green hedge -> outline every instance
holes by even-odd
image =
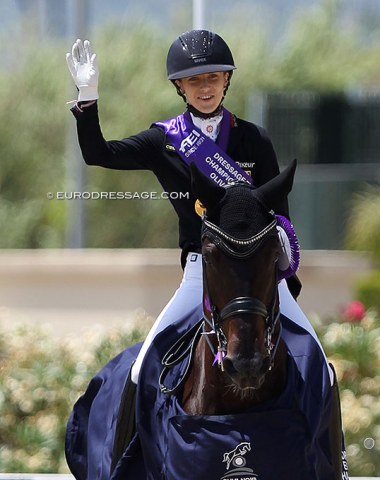
[[[357,297],[367,308],[371,307],[377,309],[380,313],[380,270],[374,270],[367,275],[357,281],[355,285],[355,289]]]
[[[142,339],[146,332],[146,318],[140,313],[135,320],[139,328],[124,327],[104,329],[95,327],[80,334],[59,339],[47,331],[25,325],[11,330],[0,327],[0,404],[1,408],[0,425],[0,471],[7,472],[67,473],[63,450],[66,421],[73,404],[84,390],[92,376],[112,357],[129,345]],[[380,476],[380,317],[372,311],[366,311],[358,301],[354,303],[340,315],[325,326],[318,318],[314,319],[322,342],[330,359],[335,366],[340,384],[343,420],[351,475],[364,476]]]
[[[347,223],[346,237],[345,241],[347,248],[355,250],[368,252],[369,256],[375,264],[380,262],[380,186],[368,185],[360,192],[355,194],[352,200],[351,209]]]

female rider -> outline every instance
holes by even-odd
[[[223,107],[223,101],[230,83],[235,64],[229,47],[219,35],[205,30],[194,30],[180,35],[170,47],[167,58],[167,75],[186,104],[186,113],[175,118],[153,124],[150,128],[127,138],[109,141],[104,140],[100,126],[97,106],[98,94],[98,66],[88,41],[76,40],[71,52],[66,55],[68,66],[79,92],[78,99],[72,110],[76,118],[79,143],[86,164],[121,170],[150,170],[155,174],[165,192],[189,192],[187,198],[169,198],[179,218],[179,241],[183,278],[179,287],[152,327],[132,368],[132,382],[137,383],[143,358],[154,337],[186,312],[191,312],[202,303],[201,221],[199,207],[191,191],[190,162],[199,160],[201,147],[205,148],[203,155],[215,181],[224,183],[229,175],[234,180],[248,175],[256,186],[262,185],[279,173],[277,158],[271,142],[263,128],[234,116]],[[313,329],[290,293],[286,281],[279,282],[280,308],[282,313],[305,328],[315,336]],[[289,265],[297,266],[292,258],[295,253],[283,230],[279,229],[284,251],[279,263],[280,269],[285,270],[294,281],[294,271]],[[288,217],[288,206],[284,204],[282,210],[275,213]],[[299,292],[299,284],[293,281],[293,293],[295,297]]]

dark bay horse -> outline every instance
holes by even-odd
[[[193,189],[206,211],[202,221],[202,247],[204,292],[203,305],[179,319],[155,338],[144,360],[136,393],[136,429],[130,441],[118,433],[125,431],[129,413],[125,401],[129,374],[139,346],[130,347],[109,362],[92,380],[86,392],[75,405],[69,421],[66,437],[66,455],[71,470],[77,480],[294,480],[339,480],[347,478],[338,389],[319,344],[311,334],[280,313],[278,291],[278,260],[281,254],[275,212],[290,192],[296,167],[294,162],[276,178],[256,189],[242,183],[223,188],[216,185],[192,167]]]

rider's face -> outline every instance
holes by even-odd
[[[176,83],[185,96],[188,103],[201,112],[206,114],[211,113],[218,107],[223,97],[225,87],[227,86],[229,76],[228,72],[212,72],[183,78],[175,81]]]

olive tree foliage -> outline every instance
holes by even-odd
[[[69,171],[69,131],[76,125],[66,102],[73,99],[74,93],[64,58],[70,47],[61,40],[45,42],[31,38],[27,43],[15,41],[15,35],[12,40],[0,39],[0,54],[11,60],[0,68],[0,220],[3,233],[0,238],[0,248],[40,248],[65,246],[65,232],[69,215],[76,200],[58,200],[55,192],[64,192],[73,187],[68,181],[75,173]],[[358,32],[341,22],[340,2],[329,0],[316,10],[306,9],[297,13],[286,27],[280,41],[275,42],[256,26],[251,26],[251,19],[231,21],[217,29],[232,47],[238,68],[234,74],[224,105],[239,116],[245,117],[247,97],[252,89],[271,90],[310,89],[322,91],[339,91],[370,78],[378,68],[379,37],[374,34],[370,42],[363,43]],[[102,130],[106,139],[119,139],[148,128],[152,122],[165,119],[182,112],[185,105],[166,78],[165,63],[167,49],[173,39],[166,31],[132,22],[127,28],[108,25],[95,32],[91,38],[100,68],[99,107]],[[177,218],[168,200],[148,200],[137,198],[131,200],[85,200],[85,247],[177,247]],[[83,192],[130,192],[138,195],[147,192],[161,192],[162,188],[150,171],[118,171],[86,166]],[[47,198],[50,191],[54,199]]]
[[[351,211],[348,219],[345,239],[347,248],[363,252],[364,251],[372,262],[372,269],[367,273],[361,276],[354,284],[354,291],[357,299],[361,301],[368,308],[372,308],[380,312],[380,186],[376,185],[368,185],[366,189],[358,193],[353,197]]]
[[[377,74],[376,59],[379,48],[378,40],[364,41],[361,31],[360,24],[347,23],[347,19],[343,15],[344,0],[325,0],[322,4],[309,9],[297,12],[288,27],[287,34],[282,46],[275,52],[273,62],[269,65],[268,76],[264,79],[265,83],[262,88],[302,90],[312,90],[325,93],[332,92],[341,92],[345,89],[367,81],[373,74]]]
[[[64,205],[46,202],[46,192],[63,188],[66,124],[62,111],[65,107],[65,80],[60,73],[60,59],[56,58],[53,47],[48,48],[43,45],[37,50],[37,44],[23,44],[22,48],[6,39],[1,39],[1,58],[10,58],[7,54],[11,49],[13,61],[3,63],[0,72],[0,221],[2,233],[0,243],[1,248],[17,248],[62,245],[61,234],[64,218]]]

